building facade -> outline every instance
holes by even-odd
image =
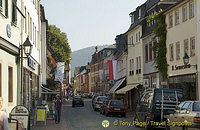
[[[0,49],[0,97],[2,100],[2,109],[9,115],[13,107],[20,103],[20,96],[17,94],[21,92],[20,86],[19,88],[20,73],[17,72],[20,72],[20,57],[19,59],[20,51],[19,53],[20,45],[24,43],[21,40],[21,21],[22,16],[18,10],[17,12],[17,8],[20,9],[21,7],[21,1],[14,1],[4,0],[0,0]]]
[[[184,0],[179,2],[170,8],[164,13],[166,17],[167,31],[167,38],[166,42],[167,50],[167,63],[169,64],[168,68],[169,88],[177,88],[182,89],[184,94],[185,100],[198,100],[199,98],[198,75],[198,70],[199,66],[198,65],[197,66],[199,57],[198,52],[199,43],[198,38],[198,28],[197,24],[199,24],[198,14],[199,15],[200,15],[199,11],[200,7],[198,6],[199,2],[198,0]],[[186,57],[184,56],[188,56],[189,60],[188,62],[184,62],[183,57]]]

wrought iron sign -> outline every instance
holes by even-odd
[[[183,65],[179,66],[175,65],[172,66],[172,71],[180,70],[184,69],[191,68],[191,64],[186,64],[188,65]]]

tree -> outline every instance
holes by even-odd
[[[65,62],[65,64],[66,64],[70,63],[71,51],[71,50],[70,46],[68,42],[67,35],[63,32],[61,32],[60,28],[59,28],[54,25],[50,25],[49,24],[47,33],[48,41],[48,42],[51,46],[53,50],[53,54],[52,55],[56,61],[57,62]]]

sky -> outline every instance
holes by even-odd
[[[147,0],[41,0],[41,4],[44,6],[46,18],[51,25],[55,25],[61,29],[61,31],[67,33],[68,41],[73,52],[74,51],[91,46],[102,45],[109,45],[115,43],[115,36],[121,34],[127,31],[130,26],[131,22],[129,14],[146,1]]]

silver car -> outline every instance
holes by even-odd
[[[94,100],[93,104],[94,102],[94,109],[95,111],[100,109],[100,108],[102,104],[107,98],[106,96],[99,96]]]
[[[180,103],[177,109],[176,109],[174,114],[171,114],[167,116],[167,129],[170,129],[175,130],[180,129],[181,126],[184,129],[188,129],[195,128],[200,129],[200,101],[185,101]]]

